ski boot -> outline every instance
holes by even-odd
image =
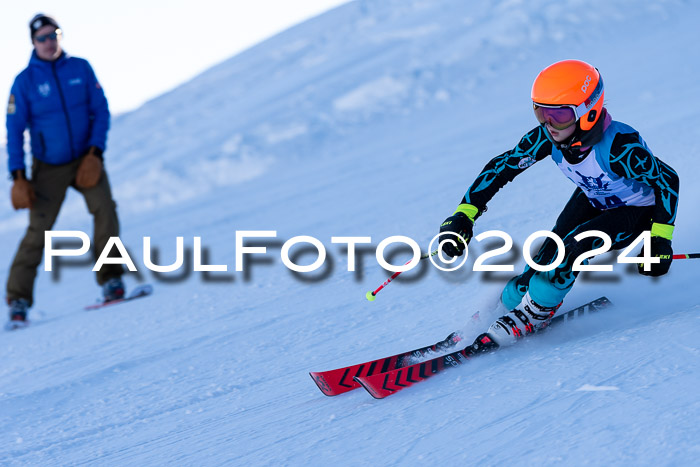
[[[22,328],[28,326],[29,322],[27,319],[27,315],[29,307],[29,301],[25,299],[21,298],[19,299],[14,299],[9,302],[10,309],[9,310],[9,320],[4,327],[8,330],[12,330]]]
[[[538,331],[546,327],[558,309],[562,305],[560,303],[554,307],[545,307],[540,305],[533,301],[528,291],[518,306],[513,310],[497,319],[488,329],[487,334],[500,346],[507,346],[513,344],[518,338]]]
[[[118,278],[113,278],[104,283],[102,287],[104,301],[105,303],[117,300],[123,299],[125,295],[125,287],[121,278],[117,277]]]

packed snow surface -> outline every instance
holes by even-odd
[[[605,294],[615,307],[522,342],[518,346],[480,358],[381,401],[359,390],[332,399],[321,394],[307,372],[332,369],[430,344],[461,327],[472,338],[494,319],[493,305],[510,273],[476,273],[469,268],[486,247],[475,242],[465,269],[445,274],[426,263],[385,288],[371,304],[363,297],[389,276],[374,259],[374,247],[391,235],[411,236],[424,249],[488,159],[513,147],[535,124],[529,99],[531,82],[542,68],[560,59],[577,58],[595,64],[604,76],[606,103],[613,117],[637,128],[655,154],[679,171],[682,189],[673,246],[677,253],[700,249],[698,216],[700,156],[698,150],[700,63],[695,56],[700,3],[678,0],[650,1],[380,0],[352,2],[295,27],[219,65],[135,111],[114,118],[106,160],[122,223],[122,238],[139,269],[125,277],[129,288],[146,281],[155,285],[154,296],[97,311],[82,311],[99,296],[88,257],[63,259],[57,273],[39,272],[31,328],[0,335],[0,464],[231,465],[477,465],[692,465],[700,455],[700,303],[697,260],[676,261],[668,275],[655,281],[617,263],[612,273],[584,273],[564,303],[566,309]],[[551,161],[545,159],[503,189],[476,224],[476,231],[503,230],[514,239],[514,251],[498,259],[522,269],[524,239],[537,230],[550,229],[574,188]],[[316,237],[329,254],[319,271],[293,274],[281,262],[282,243],[299,234]],[[27,212],[14,212],[5,201],[0,208],[0,263],[9,266],[26,224]],[[236,270],[236,232],[276,230],[276,238],[258,239],[268,254],[253,254],[242,272]],[[82,199],[73,191],[67,199],[55,230],[93,230]],[[175,273],[155,274],[144,267],[143,237],[150,237],[161,265],[175,263],[177,237],[184,238],[185,264]],[[332,236],[369,236],[354,272],[349,272],[346,250],[330,241]],[[194,237],[201,237],[205,264],[227,266],[227,272],[193,272]],[[296,246],[290,255],[301,265],[315,261],[315,250]],[[391,257],[395,265],[408,259],[402,250]],[[614,264],[614,254],[598,260]]]

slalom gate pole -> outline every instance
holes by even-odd
[[[384,288],[396,278],[400,275],[402,271],[397,271],[374,291],[369,291],[365,294],[368,301],[374,301],[376,298],[376,294]],[[434,250],[433,252],[424,254],[419,258],[419,261],[428,258],[437,254],[439,250]],[[412,260],[410,260],[404,265],[408,265]]]
[[[691,253],[689,254],[674,254],[672,257],[673,260],[682,259],[700,259],[700,253]]]

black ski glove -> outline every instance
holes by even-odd
[[[468,244],[473,234],[473,223],[468,216],[461,212],[457,212],[445,220],[440,227],[440,235],[438,239],[438,245],[444,241],[447,240],[442,246],[444,253],[450,257],[461,256],[466,248],[466,244],[457,237],[447,232],[453,232],[459,234]]]
[[[671,265],[673,252],[671,244],[671,240],[657,236],[652,236],[650,246],[650,256],[661,258],[659,263],[650,264],[650,271],[644,271],[643,264],[638,264],[638,272],[643,275],[655,277],[661,276],[667,273]]]

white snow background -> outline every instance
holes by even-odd
[[[391,235],[406,235],[426,246],[489,158],[513,147],[536,123],[529,98],[532,80],[543,67],[565,58],[585,59],[599,68],[605,80],[607,106],[613,117],[637,128],[654,152],[681,174],[681,192],[674,244],[675,252],[700,251],[698,210],[700,64],[697,51],[700,3],[681,0],[647,1],[388,0],[351,2],[267,40],[113,122],[106,159],[122,223],[122,236],[141,272],[125,276],[129,289],[143,281],[155,284],[154,296],[92,313],[81,310],[100,295],[87,257],[80,267],[63,267],[56,282],[48,272],[39,272],[32,328],[0,336],[0,465],[325,465],[695,465],[700,454],[700,261],[676,261],[668,275],[656,281],[617,264],[613,273],[585,273],[565,301],[565,309],[606,294],[616,307],[520,343],[517,347],[478,359],[380,401],[359,390],[331,399],[321,394],[307,372],[330,369],[430,344],[461,326],[472,338],[492,321],[491,307],[510,274],[469,272],[483,246],[474,242],[466,271],[447,274],[428,267],[390,285],[370,304],[363,296],[389,276],[368,253],[356,273],[347,272],[346,255],[330,236],[372,236],[372,245]],[[500,259],[523,268],[522,243],[532,232],[550,228],[575,187],[546,159],[503,188],[477,223],[476,233],[498,228],[512,235],[517,249]],[[150,235],[164,265],[175,261],[175,238],[182,235],[189,250],[198,235],[209,252],[208,263],[228,265],[228,273],[192,273],[191,253],[182,277],[158,278],[143,266],[142,237]],[[328,251],[327,268],[295,278],[280,260],[280,243],[299,234],[321,239]],[[279,237],[243,273],[235,272],[235,231],[276,230]],[[11,211],[8,200],[0,203],[1,283],[25,228],[27,213]],[[91,220],[79,195],[70,193],[55,229],[91,231]],[[314,253],[297,258],[300,265],[313,262]],[[467,324],[477,309],[482,321]],[[1,181],[2,193],[9,192],[10,181]],[[615,262],[610,253],[597,262]]]

